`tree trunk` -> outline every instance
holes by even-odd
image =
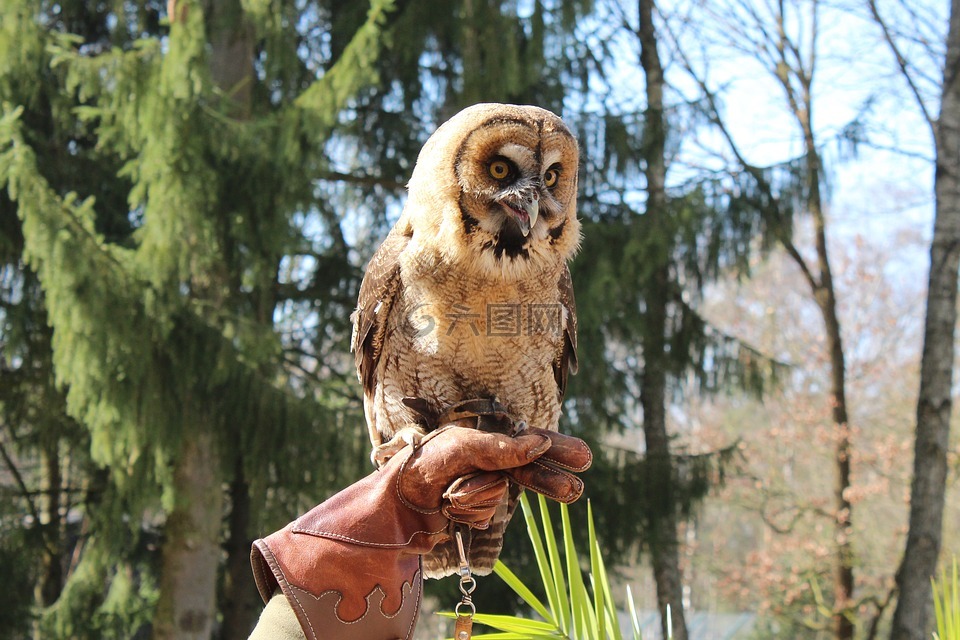
[[[238,460],[234,479],[230,486],[231,509],[228,521],[229,537],[225,546],[227,557],[224,581],[223,616],[223,625],[220,636],[224,640],[229,640],[246,638],[254,627],[261,605],[251,574],[249,558],[252,540],[250,535],[251,503],[248,483],[243,474],[242,463]]]
[[[249,120],[252,112],[252,101],[254,50],[254,40],[253,31],[244,14],[239,0],[205,0],[205,22],[211,46],[209,57],[209,63],[211,78],[229,102],[225,111],[230,117],[240,120]]]
[[[59,452],[59,438],[40,448],[40,490],[37,503],[40,520],[38,526],[43,530],[40,538],[43,542],[44,548],[41,556],[38,580],[35,585],[35,603],[41,610],[54,604],[60,596],[64,580],[64,574],[61,555],[63,551],[63,523],[61,517],[61,493],[62,479]],[[35,639],[39,640],[42,636],[38,620],[34,626],[33,635]]]
[[[831,371],[831,387],[833,399],[833,417],[835,432],[834,458],[835,476],[835,523],[834,597],[835,601],[834,637],[838,640],[853,640],[855,628],[852,621],[844,612],[852,606],[855,581],[853,568],[854,560],[851,541],[852,531],[852,506],[845,492],[851,485],[851,467],[850,456],[852,451],[845,394],[845,361],[832,283],[823,287],[818,296],[826,328]],[[829,275],[825,251],[821,257]]]
[[[835,430],[834,460],[835,474],[835,539],[834,594],[835,603],[834,636],[837,640],[852,640],[855,629],[852,621],[844,611],[852,606],[855,583],[853,567],[854,561],[851,541],[852,531],[852,506],[845,491],[851,486],[851,464],[850,457],[852,450],[845,386],[845,357],[831,268],[827,250],[825,220],[822,205],[820,186],[821,166],[812,131],[806,129],[806,154],[810,209],[815,225],[815,240],[820,282],[813,292],[824,320],[831,374],[832,416]]]
[[[643,409],[646,456],[650,471],[649,476],[658,487],[662,487],[658,506],[653,514],[646,514],[650,525],[649,544],[657,593],[658,612],[660,612],[662,637],[667,638],[668,623],[667,606],[671,606],[669,619],[674,640],[686,640],[688,636],[685,621],[683,602],[682,577],[679,562],[679,547],[675,499],[671,490],[674,476],[665,419],[666,376],[661,362],[645,357],[642,381],[641,402]],[[647,341],[644,346],[645,355],[650,345]]]
[[[666,231],[668,211],[665,189],[666,169],[665,151],[666,139],[663,99],[664,75],[657,48],[657,33],[653,22],[654,0],[639,0],[639,32],[641,64],[645,72],[647,104],[644,133],[645,176],[647,183],[646,217],[651,231],[664,230],[663,241],[668,245],[661,254],[649,258],[660,261],[653,274],[646,292],[646,327],[643,338],[644,361],[640,396],[643,412],[646,455],[657,483],[663,483],[666,493],[660,508],[650,515],[651,554],[663,635],[666,639],[668,626],[667,605],[670,605],[673,639],[687,640],[683,605],[676,509],[671,491],[674,476],[666,424],[667,347],[667,308],[670,298],[669,280],[670,234]]]
[[[244,451],[238,451],[233,478],[230,484],[231,509],[227,523],[228,531],[224,549],[226,556],[223,592],[221,637],[227,640],[248,637],[262,608],[250,573],[251,523],[251,507],[250,488],[243,471]],[[212,47],[209,60],[211,77],[228,101],[224,110],[232,118],[243,121],[251,119],[254,60],[254,31],[245,16],[239,0],[206,0],[206,18]],[[240,271],[229,270],[235,279],[228,284],[230,291],[241,291]],[[232,240],[227,232],[221,238],[227,260],[231,260]],[[265,306],[272,312],[273,306],[259,304],[258,322],[270,323],[270,315],[263,312]],[[259,291],[271,291],[270,287],[260,286]],[[221,211],[222,218],[226,218],[229,212]]]
[[[222,552],[220,539],[223,504],[221,487],[222,459],[210,421],[199,420],[198,428],[186,431],[174,478],[175,505],[168,519],[161,572],[160,591],[153,639],[210,640],[216,618],[216,595],[217,573]],[[251,117],[253,72],[253,34],[238,0],[208,0],[203,3],[204,19],[210,45],[208,60],[211,78],[221,91],[225,101],[224,113],[229,117],[245,121]],[[234,589],[242,588],[237,582],[238,566],[237,545],[246,540],[249,523],[249,498],[246,483],[240,478],[243,487],[238,489],[231,519],[230,557],[227,562],[230,573],[227,596],[234,607],[222,623],[229,633],[242,628],[256,609],[248,604],[247,610],[241,610],[242,600]],[[195,290],[209,293],[207,299],[215,306],[227,305],[221,291],[230,285],[222,281],[226,273],[208,274],[213,281],[201,283]],[[248,565],[249,543],[242,551],[245,578],[250,582]],[[238,635],[229,637],[247,637],[248,628]],[[188,415],[198,415],[187,408]]]
[[[811,58],[806,69],[799,67],[794,72],[795,84],[789,80],[787,72],[777,73],[803,137],[807,198],[805,203],[814,224],[816,259],[816,276],[788,238],[783,239],[785,248],[806,276],[824,323],[831,380],[830,385],[835,442],[834,447],[834,533],[835,555],[833,570],[834,610],[834,639],[839,640],[852,640],[856,628],[847,613],[854,604],[853,595],[855,587],[854,558],[852,543],[852,506],[847,496],[847,490],[851,485],[851,459],[852,447],[846,391],[845,355],[827,243],[826,222],[822,197],[822,165],[813,128],[812,87],[814,64]],[[783,17],[781,4],[781,34]]]
[[[960,0],[952,0],[939,119],[934,129],[936,152],[935,215],[930,257],[927,306],[922,357],[915,440],[914,474],[912,482],[908,533],[904,555],[896,577],[899,594],[891,631],[892,640],[924,640],[930,636],[931,616],[931,598],[930,579],[935,573],[942,540],[942,526],[952,403],[951,397],[957,313],[958,268],[960,264],[960,118]]]
[[[159,595],[153,630],[153,640],[210,640],[216,616],[216,578],[220,556],[220,531],[222,504],[220,456],[209,424],[201,424],[194,429],[187,429],[174,474],[173,486],[175,503],[167,521],[163,546]]]

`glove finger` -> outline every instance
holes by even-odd
[[[498,506],[504,499],[507,493],[509,484],[507,479],[500,473],[481,472],[456,479],[444,494],[445,502],[441,511],[451,520],[469,525],[473,528],[486,529]]]
[[[554,466],[541,458],[522,467],[516,468],[505,472],[518,484],[529,489],[552,499],[568,504],[577,500],[582,494],[584,486],[581,479],[565,470]]]
[[[458,478],[452,483],[445,493],[443,497],[456,507],[472,508],[486,506],[495,506],[501,502],[506,494],[509,483],[501,473],[487,472],[481,472]]]
[[[554,466],[571,471],[580,472],[587,470],[592,465],[593,455],[587,444],[579,438],[548,430],[536,428],[528,428],[522,433],[533,435],[540,435],[549,438],[551,442],[549,449],[540,457],[541,461],[546,462]]]
[[[446,475],[444,486],[457,477],[477,471],[497,471],[524,465],[542,455],[552,444],[547,433],[525,434],[515,437],[493,432],[487,432],[453,425],[449,425],[427,435],[422,441],[418,459],[411,464],[417,467],[418,473],[438,479],[442,475]],[[429,459],[429,465],[423,463]]]
[[[473,510],[457,509],[450,505],[444,505],[441,510],[442,514],[452,522],[467,525],[469,528],[483,530],[489,528],[492,519],[496,512],[496,508],[494,507]]]
[[[539,457],[550,448],[552,441],[548,435],[537,433],[520,435],[516,437],[474,429],[448,425],[425,436],[418,447],[397,455],[401,468],[397,486],[400,496],[409,505],[418,509],[438,509],[443,505],[442,494],[456,478],[480,471],[498,471],[523,466]]]

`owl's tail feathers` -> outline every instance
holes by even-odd
[[[503,544],[503,536],[516,508],[522,488],[511,482],[507,495],[502,503],[498,505],[487,529],[471,529],[464,541],[466,553],[471,571],[475,575],[488,575],[499,557]],[[426,578],[438,579],[458,573],[460,563],[458,547],[452,537],[435,546],[431,552],[423,556],[423,573]]]

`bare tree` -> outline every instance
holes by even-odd
[[[747,192],[757,211],[801,273],[822,317],[829,357],[831,409],[833,429],[834,504],[832,514],[834,525],[833,599],[831,616],[836,640],[850,640],[854,634],[855,560],[851,542],[852,506],[846,493],[851,484],[851,455],[853,448],[848,413],[845,355],[829,252],[824,190],[825,175],[819,138],[813,123],[813,84],[818,62],[818,37],[822,8],[819,1],[778,0],[764,4],[744,0],[707,4],[705,22],[718,26],[728,47],[743,55],[750,56],[766,70],[780,89],[799,144],[799,155],[786,163],[765,167],[748,160],[742,141],[735,135],[722,108],[717,90],[710,86],[704,72],[696,68],[678,44],[678,56],[701,91],[705,114],[721,135],[733,157],[735,189]],[[813,226],[814,256],[806,256],[794,242],[792,231],[794,209],[809,216]]]
[[[930,579],[935,572],[941,545],[952,401],[951,397],[957,315],[958,269],[960,265],[960,81],[960,1],[952,0],[940,92],[940,115],[931,112],[923,91],[922,66],[911,63],[888,17],[881,13],[875,0],[867,0],[871,15],[881,29],[884,39],[894,56],[899,70],[931,131],[935,149],[935,208],[919,391],[908,533],[904,554],[896,575],[898,598],[891,633],[893,640],[920,640],[929,636],[931,602]],[[910,19],[901,22],[917,27],[921,24],[913,7],[901,2],[898,9]]]

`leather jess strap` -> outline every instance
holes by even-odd
[[[425,427],[430,431],[444,425],[453,424],[464,427],[475,428],[481,431],[503,433],[510,436],[516,436],[526,428],[526,422],[515,420],[503,404],[495,399],[487,398],[478,398],[465,400],[451,406],[441,413],[436,413],[427,401],[421,398],[406,397],[402,400],[403,404],[417,413]]]

